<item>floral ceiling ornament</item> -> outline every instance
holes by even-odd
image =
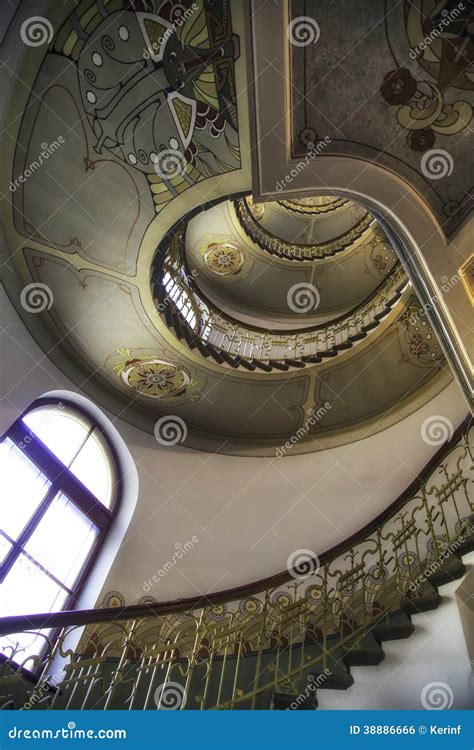
[[[204,264],[214,273],[221,276],[237,275],[240,272],[244,264],[245,258],[243,252],[238,248],[232,244],[227,242],[223,243],[218,243],[214,242],[209,244],[204,254]]]
[[[408,130],[408,146],[415,151],[423,152],[433,148],[437,135],[451,136],[461,132],[469,125],[473,114],[471,104],[460,95],[460,91],[472,91],[474,84],[472,69],[474,58],[474,44],[469,29],[470,3],[458,4],[455,11],[450,14],[431,0],[417,0],[417,3],[406,3],[406,35],[410,48],[411,69],[404,67],[395,68],[386,74],[380,89],[382,96],[390,105],[398,107],[397,118],[400,125]]]
[[[124,385],[139,394],[166,403],[186,394],[186,400],[195,400],[199,397],[199,393],[196,380],[191,378],[188,372],[183,368],[175,364],[151,356],[145,357],[134,357],[129,349],[120,349],[116,351],[121,360],[113,366],[114,373],[119,375]]]

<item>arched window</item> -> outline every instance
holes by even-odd
[[[3,617],[56,611],[75,608],[78,595],[92,563],[108,533],[120,500],[121,483],[117,462],[100,426],[89,416],[74,405],[50,399],[41,399],[10,427],[0,443],[0,467],[2,486],[2,497],[0,520],[0,612]],[[0,640],[0,646],[19,644],[25,658],[33,645],[31,636],[18,634]]]

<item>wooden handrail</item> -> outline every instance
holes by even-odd
[[[0,618],[0,635],[44,628],[52,628],[88,625],[88,624],[162,616],[176,612],[190,611],[205,606],[211,606],[248,597],[268,588],[278,587],[290,581],[292,577],[288,570],[272,576],[244,585],[212,594],[157,603],[131,605],[120,608],[105,608],[63,611],[55,613],[44,613]],[[386,520],[397,513],[407,500],[414,495],[436,467],[460,439],[463,433],[468,431],[473,418],[469,414],[454,432],[453,437],[438,450],[415,479],[404,492],[381,513],[371,521],[347,539],[318,556],[320,566],[324,565],[357,543],[362,541]]]

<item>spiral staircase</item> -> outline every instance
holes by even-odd
[[[354,682],[352,667],[376,667],[384,658],[383,642],[407,639],[414,632],[413,615],[435,609],[442,603],[442,586],[465,576],[466,568],[462,558],[474,550],[473,463],[474,452],[472,420],[468,419],[438,452],[419,477],[378,519],[321,558],[295,557],[291,569],[271,578],[237,589],[200,598],[105,609],[45,614],[0,619],[0,636],[11,634],[0,667],[0,698],[3,709],[187,709],[316,710],[319,690],[349,690]]]
[[[216,302],[205,293],[207,288],[212,296],[212,286],[207,282],[203,290],[200,285],[201,272],[189,266],[193,258],[187,247],[188,221],[181,222],[158,250],[152,270],[152,290],[157,310],[178,338],[207,358],[221,365],[253,371],[257,369],[268,372],[314,365],[354,347],[369,336],[396,306],[410,284],[401,264],[397,261],[389,242],[370,213],[352,203],[320,198],[314,207],[306,199],[304,212],[278,204],[255,204],[250,196],[235,199],[230,209],[255,251],[260,253],[270,268],[275,262],[275,258],[283,258],[291,264],[303,264],[314,274],[323,260],[328,274],[328,259],[343,254],[349,258],[373,237],[384,269],[388,269],[366,298],[360,300],[355,307],[309,326],[301,322],[301,314],[317,310],[321,302],[321,296],[316,284],[307,282],[291,285],[291,275],[286,285],[287,326],[292,324],[295,328],[282,330],[275,321],[268,320],[249,303],[246,307],[253,313],[253,325],[239,320],[238,302],[229,309],[229,300]],[[207,264],[208,271],[218,277],[239,276],[243,266],[242,252],[235,241],[209,242],[204,259],[213,251],[214,255]],[[322,232],[337,235],[323,242],[299,243],[297,239]],[[293,238],[291,242],[271,233],[272,224],[286,226],[286,230]],[[344,308],[345,288],[339,287],[340,307]],[[280,280],[285,278],[289,266],[278,268]],[[257,219],[269,215],[265,228]],[[381,247],[389,256],[380,255]],[[354,275],[347,284],[354,284]],[[345,230],[339,234],[341,223]],[[255,282],[249,278],[247,286]],[[206,221],[203,214],[198,220]]]

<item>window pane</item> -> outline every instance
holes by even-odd
[[[53,501],[25,546],[25,551],[64,584],[69,588],[73,587],[83,567],[98,536],[99,530],[62,492]]]
[[[3,616],[23,615],[61,610],[63,604],[69,594],[38,568],[32,565],[26,556],[21,553],[0,586],[0,610]]]
[[[94,432],[90,436],[76,458],[71,465],[70,469],[76,476],[95,496],[99,500],[107,507],[111,507],[113,495],[111,464],[110,454],[104,441],[98,433]]]
[[[28,413],[23,417],[23,421],[37,436],[65,465],[68,467],[86,439],[90,426],[86,420],[79,414],[71,409],[48,405],[39,407]]]
[[[0,532],[0,565],[3,563],[8,553],[12,547],[12,545]]]
[[[14,445],[14,443],[7,437],[0,445],[0,473],[2,484],[2,498],[0,522],[0,526],[11,538],[16,539],[27,523],[48,491],[50,483],[46,477],[26,455]]]
[[[0,610],[2,616],[25,615],[45,612],[60,611],[67,599],[68,593],[35,566],[31,566],[30,561],[21,554],[0,586]],[[44,644],[44,638],[26,633],[20,633],[0,637],[0,650],[10,657],[12,652],[10,647],[14,647],[17,642],[26,650],[15,655],[15,661],[22,664],[29,654],[39,653]],[[26,667],[32,669],[33,664],[25,664]]]

